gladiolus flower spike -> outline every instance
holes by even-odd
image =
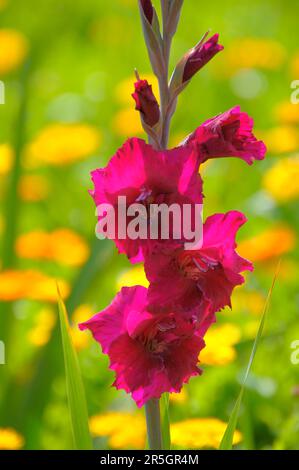
[[[149,284],[148,288],[140,286],[123,287],[108,307],[80,325],[81,330],[89,329],[94,337],[110,360],[110,367],[115,376],[113,386],[130,394],[138,406],[146,406],[149,443],[151,449],[162,449],[159,415],[159,399],[164,392],[177,393],[191,378],[202,373],[198,366],[198,357],[205,346],[204,337],[211,324],[216,321],[216,313],[226,306],[231,306],[231,297],[234,287],[245,282],[242,272],[254,269],[251,263],[237,254],[236,237],[238,230],[246,221],[245,215],[235,210],[224,214],[214,214],[207,218],[202,228],[202,243],[192,249],[187,248],[184,234],[177,235],[173,220],[169,227],[170,238],[164,238],[159,230],[155,239],[130,239],[128,229],[124,237],[111,237],[120,253],[125,254],[131,263],[143,262]],[[133,97],[149,142],[134,137],[129,138],[104,167],[92,171],[94,189],[90,192],[97,207],[101,204],[110,204],[116,211],[116,220],[119,225],[118,197],[125,196],[128,205],[142,205],[144,226],[151,227],[152,221],[151,204],[163,204],[168,209],[174,204],[180,209],[189,204],[192,223],[196,213],[195,208],[203,203],[202,179],[198,171],[208,158],[238,157],[250,164],[265,157],[266,149],[264,143],[256,139],[253,130],[253,120],[237,106],[203,123],[176,148],[167,149],[170,122],[175,109],[178,95],[200,69],[224,48],[218,44],[218,33],[206,40],[206,35],[178,64],[169,83],[168,78],[168,64],[171,41],[180,15],[181,1],[173,2],[171,8],[165,3],[163,10],[163,35],[161,35],[159,21],[151,0],[139,0],[143,29],[150,57],[160,87],[160,106],[153,93],[151,85],[137,76]],[[131,216],[126,219],[125,228],[133,221]],[[97,214],[100,222],[104,216]],[[173,11],[175,3],[177,11]]]

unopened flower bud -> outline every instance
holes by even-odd
[[[205,42],[201,43],[196,46],[189,52],[187,61],[184,68],[183,79],[183,83],[189,80],[220,51],[223,50],[223,46],[218,43],[219,34],[216,34]]]
[[[153,6],[151,0],[140,0],[140,4],[143,10],[143,12],[149,23],[152,24],[154,9],[153,11]]]
[[[152,90],[152,86],[148,84],[147,80],[139,80],[134,84],[135,88],[135,91],[132,96],[136,103],[136,109],[141,113],[144,123],[150,127],[154,127],[159,121],[160,116],[160,112],[159,105],[154,95]]]

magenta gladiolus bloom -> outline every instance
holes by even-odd
[[[188,59],[185,65],[183,75],[183,83],[189,80],[220,51],[223,50],[223,45],[218,44],[219,34],[216,34],[203,43],[200,43],[193,48],[188,54]]]
[[[241,213],[234,210],[225,214],[218,214],[208,217],[203,227],[203,243],[201,249],[187,250],[178,246],[174,249],[169,246],[162,251],[151,256],[145,260],[145,270],[150,283],[148,295],[148,310],[161,313],[166,310],[185,313],[199,307],[203,301],[210,303],[212,311],[216,312],[227,305],[231,305],[230,298],[234,287],[243,283],[244,279],[240,273],[246,270],[253,270],[252,264],[238,255],[235,250],[236,246],[235,238],[238,230],[245,222],[247,218]]]
[[[101,204],[111,204],[115,209],[117,224],[119,210],[118,203],[120,196],[126,196],[126,206],[136,203],[142,204],[147,210],[150,204],[159,204],[164,203],[168,205],[175,203],[181,204],[194,203],[200,204],[202,200],[202,180],[198,173],[199,161],[194,147],[182,147],[171,150],[157,151],[142,140],[137,138],[131,138],[123,145],[111,159],[106,167],[92,172],[92,178],[94,185],[94,190],[90,192],[97,206]],[[133,240],[125,236],[123,240],[118,237],[118,230],[116,230],[115,238],[113,238],[120,253],[125,253],[132,263],[143,261],[143,251],[153,240]]]
[[[238,157],[244,160],[250,165],[256,160],[262,160],[266,152],[266,146],[262,141],[258,141],[252,132],[253,128],[253,119],[249,117],[246,113],[240,111],[240,106],[237,106],[207,121],[200,126],[185,140],[185,144],[196,142],[200,153],[201,163],[211,158],[224,157]]]
[[[174,314],[159,315],[151,314],[146,310],[147,296],[147,289],[140,286],[124,287],[113,301],[110,306],[86,322],[80,325],[80,330],[89,329],[96,341],[100,343],[103,351],[110,359],[110,368],[115,372],[116,378],[113,384],[117,389],[122,389],[131,394],[139,408],[152,398],[159,398],[163,392],[179,392],[183,384],[187,382],[192,377],[201,373],[197,366],[199,353],[204,346],[204,342],[192,322]]]

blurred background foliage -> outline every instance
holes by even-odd
[[[108,360],[87,334],[78,331],[77,324],[107,305],[121,286],[146,282],[141,267],[131,268],[124,256],[118,256],[112,242],[97,241],[94,235],[95,209],[87,191],[91,187],[89,171],[104,165],[126,138],[133,135],[143,136],[132,98],[134,67],[156,87],[142,38],[136,0],[39,0],[0,0],[0,78],[5,86],[5,104],[0,106],[0,233],[1,237],[0,308],[0,339],[5,343],[6,365],[0,365],[0,449],[70,449],[72,442],[66,396],[62,350],[57,320],[55,280],[59,282],[72,322],[72,337],[78,352],[87,394],[91,430],[96,448],[136,448],[144,446],[145,433],[143,416],[128,396],[111,388],[113,375],[108,369]],[[298,308],[299,302],[298,282],[299,264],[297,245],[299,214],[299,105],[290,104],[291,82],[299,78],[298,4],[292,0],[234,0],[207,2],[188,0],[184,4],[181,22],[175,39],[171,61],[172,67],[183,53],[197,42],[207,29],[218,32],[226,50],[205,67],[181,96],[171,131],[171,144],[175,145],[203,121],[237,104],[254,117],[258,136],[265,140],[269,150],[266,160],[250,167],[236,159],[213,160],[204,167],[205,214],[234,209],[244,211],[249,219],[240,236],[240,252],[255,262],[255,272],[247,276],[247,284],[233,294],[233,310],[222,311],[207,336],[207,346],[201,358],[204,375],[190,381],[181,394],[170,397],[173,445],[179,448],[217,447],[237,395],[277,260],[282,255],[281,271],[274,291],[265,333],[248,383],[235,442],[242,449],[299,449],[299,366],[291,363],[291,343],[299,338]]]

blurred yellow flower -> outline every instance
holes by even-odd
[[[111,411],[104,414],[91,417],[89,422],[91,434],[95,437],[108,437],[109,446],[116,449],[125,449],[129,448],[138,449],[142,449],[145,445],[146,431],[145,418],[141,415],[119,412],[115,412]]]
[[[282,203],[299,198],[299,154],[293,157],[284,158],[275,163],[265,174],[263,180],[263,186],[274,199],[279,202]]]
[[[178,404],[182,404],[186,402],[188,398],[187,390],[184,388],[183,387],[180,393],[171,393],[169,396],[170,402]]]
[[[146,436],[146,427],[144,417],[140,414],[133,414],[122,412],[115,412],[111,411],[104,414],[91,417],[89,422],[91,434],[95,437],[108,437],[108,443],[111,448],[120,449],[128,449],[126,448],[140,449],[144,448]],[[175,423],[171,425],[171,437],[173,445],[184,448],[203,448],[207,447],[214,448],[218,448],[227,424],[215,418],[195,418]],[[241,439],[240,431],[236,431],[234,437],[234,444],[240,443]]]
[[[256,315],[260,315],[263,309],[265,302],[265,296],[257,291],[245,291],[243,285],[242,287],[238,287],[234,290],[232,298],[232,303],[233,311],[237,312],[242,311],[248,312],[248,313]]]
[[[122,272],[117,278],[117,290],[120,290],[123,286],[130,287],[136,285],[140,285],[146,287],[148,287],[149,283],[145,275],[143,265],[138,265],[134,267]]]
[[[46,301],[53,302],[57,302],[56,280],[39,271],[33,270],[8,270],[0,272],[0,300],[9,301],[25,299]],[[63,299],[67,297],[70,289],[68,284],[65,281],[57,279]]]
[[[259,138],[265,141],[267,148],[269,153],[278,154],[291,152],[295,151],[299,149],[299,130],[294,127],[285,125],[268,130],[259,134]]]
[[[218,327],[212,327],[207,333],[204,339],[205,339],[206,347],[201,352],[199,357],[201,364],[214,365],[225,365],[233,362],[236,357],[236,351],[233,346],[239,342],[241,337],[240,329],[235,324],[226,324]]]
[[[0,76],[11,72],[18,68],[23,62],[27,56],[28,50],[28,43],[26,38],[22,33],[12,29],[0,29]]]
[[[140,118],[139,112],[136,112],[133,106],[125,109],[118,111],[114,117],[112,122],[112,126],[113,130],[116,134],[126,138],[133,135],[139,135],[144,133],[141,123]]]
[[[283,124],[291,124],[289,125],[296,124],[294,125],[299,124],[299,105],[295,105],[288,101],[284,101],[286,102],[279,103],[276,107],[274,111],[274,115],[277,120]]]
[[[49,233],[42,231],[34,231],[19,236],[16,243],[16,252],[21,258],[36,259],[43,259],[55,261],[70,266],[80,266],[87,259],[89,252],[88,246],[81,236],[68,229],[59,229]]]
[[[44,177],[40,175],[23,175],[20,180],[18,189],[20,197],[27,202],[35,202],[43,200],[48,196],[49,192],[49,181]]]
[[[215,71],[221,70],[223,76],[228,77],[234,74],[237,70],[245,68],[255,68],[265,70],[277,70],[282,66],[286,59],[287,54],[283,45],[276,41],[271,39],[261,38],[249,37],[247,38],[239,38],[226,47],[224,56],[218,58],[218,61],[213,64],[213,67]]]
[[[81,332],[78,327],[78,324],[83,322],[91,318],[95,313],[92,309],[90,305],[82,304],[75,310],[72,316],[72,322],[73,324],[70,330],[71,335],[74,346],[78,351],[83,349],[89,345],[91,339],[90,335],[86,335]]]
[[[5,175],[9,172],[12,166],[14,155],[13,149],[9,144],[3,143],[5,144],[0,144],[0,176]]]
[[[253,262],[262,261],[266,261],[276,257],[280,256],[293,250],[296,242],[296,236],[294,231],[290,228],[286,226],[279,226],[266,230],[255,236],[247,240],[240,242],[238,246],[238,251],[240,255],[251,260]]]
[[[0,450],[17,450],[21,449],[24,445],[24,438],[15,430],[11,428],[0,428]]]
[[[56,322],[57,317],[52,309],[45,307],[38,313],[35,319],[35,325],[29,331],[27,335],[29,342],[33,345],[39,347],[44,346],[49,340],[54,326]]]
[[[185,449],[213,448],[218,449],[227,425],[225,422],[215,418],[194,418],[171,424],[171,440],[173,445]],[[240,432],[236,430],[234,434],[233,443],[238,444],[241,440],[242,436]]]
[[[131,95],[134,91],[134,84],[136,81],[136,76],[132,75],[119,83],[116,87],[115,92],[116,100],[121,104],[132,107],[134,110],[135,104]],[[159,87],[157,79],[154,74],[142,74],[140,71],[140,79],[147,80],[150,85],[152,85],[152,89],[155,96],[159,102]]]
[[[98,151],[101,141],[101,135],[99,131],[92,126],[85,124],[52,124],[40,131],[40,132],[31,143],[27,146],[25,154],[25,164],[29,167],[35,167],[43,164],[47,164],[56,166],[60,166],[72,163],[87,157]]]

